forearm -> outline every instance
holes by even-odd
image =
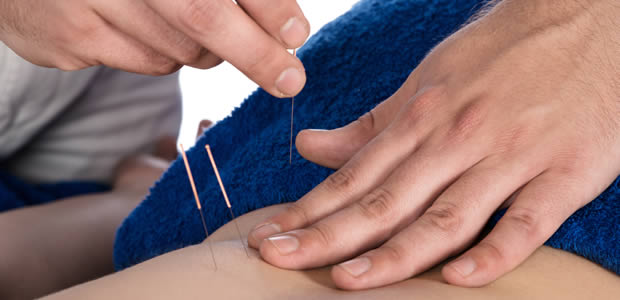
[[[75,197],[44,205],[31,207],[0,214],[0,298],[5,299],[31,298],[55,291],[108,274],[113,271],[113,260],[112,254],[115,231],[122,221],[144,196],[137,193],[111,191],[106,193]]]

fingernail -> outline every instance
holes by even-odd
[[[282,40],[287,46],[292,47],[298,47],[302,45],[305,41],[309,32],[303,22],[296,17],[292,17],[281,27],[280,31],[280,35]]]
[[[365,257],[361,257],[339,264],[340,268],[341,267],[346,271],[353,277],[357,277],[367,272],[372,266],[372,264],[369,258]]]
[[[330,130],[320,129],[305,129],[309,132],[318,133],[323,132],[327,132]]]
[[[281,228],[279,225],[271,223],[267,223],[259,226],[257,228],[253,230],[251,234],[254,239],[259,242],[266,238],[276,234],[281,233]]]
[[[464,257],[451,264],[450,266],[454,268],[462,277],[466,277],[472,274],[476,268],[476,264],[474,260],[472,258],[468,257]]]
[[[296,95],[302,88],[305,82],[305,74],[301,70],[294,68],[290,68],[283,71],[276,81],[276,87],[283,96],[289,96]]]
[[[271,242],[276,248],[281,255],[286,255],[290,254],[295,251],[299,248],[299,242],[297,238],[293,236],[287,235],[277,236],[266,239]]]

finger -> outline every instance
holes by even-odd
[[[248,241],[252,247],[257,247],[264,238],[278,233],[292,230],[309,225],[360,198],[382,183],[393,170],[414,151],[429,132],[425,126],[415,129],[410,128],[394,130],[385,130],[355,155],[350,161],[307,194],[289,207],[283,212],[258,225],[250,234]],[[406,111],[414,111],[419,103],[423,105],[436,100],[437,95],[433,93],[422,94],[406,106],[412,106]],[[402,116],[403,119],[411,116]]]
[[[288,0],[275,0],[265,1],[243,0],[238,0],[237,3],[242,6],[245,11],[266,31],[288,48],[298,48],[305,42],[310,32],[310,25],[296,1]]]
[[[378,105],[369,112],[365,114],[355,121],[341,128],[327,131],[323,130],[304,130],[299,133],[296,139],[296,147],[301,155],[308,160],[323,166],[335,169],[342,167],[347,161],[372,139],[385,129],[394,119],[404,104],[411,99],[411,95],[416,95],[417,83],[416,71],[414,71],[400,89],[389,98]]]
[[[406,279],[427,269],[471,243],[493,211],[521,185],[540,172],[534,168],[526,167],[520,158],[506,159],[502,156],[494,156],[483,160],[463,173],[437,198],[428,198],[424,204],[420,203],[416,208],[417,213],[413,216],[416,220],[382,246],[357,258],[334,267],[332,271],[332,277],[338,286],[345,289],[361,289],[378,287]],[[416,194],[422,185],[413,185]],[[452,166],[454,162],[448,161],[446,166]],[[433,203],[428,208],[428,201]]]
[[[68,53],[72,53],[73,49],[79,49],[81,53],[74,53],[81,58],[89,65],[102,65],[130,72],[153,75],[162,75],[171,73],[176,71],[181,67],[173,60],[160,54],[156,51],[148,46],[136,40],[124,33],[109,25],[105,20],[101,19],[101,25],[86,39],[79,41],[77,46],[72,44],[70,48],[65,49]]]
[[[268,262],[279,267],[296,269],[322,266],[340,261],[382,243],[400,228],[418,217],[435,197],[463,171],[474,163],[463,159],[464,153],[453,148],[446,148],[438,152],[435,147],[426,145],[416,152],[391,174],[383,184],[361,199],[306,228],[271,237],[260,244],[260,255]],[[281,246],[283,239],[285,243],[298,245],[297,251],[284,253]],[[471,147],[463,147],[463,151],[477,151]],[[464,156],[474,157],[468,153]],[[297,239],[293,244],[292,239]]]
[[[583,199],[590,199],[594,197],[582,189],[582,183],[563,174],[549,171],[537,177],[523,188],[512,205],[488,236],[483,239],[480,243],[443,268],[442,273],[444,277],[449,283],[462,286],[473,287],[483,286],[489,283],[515,268],[548,239],[567,218],[579,208],[571,204],[584,202]]]
[[[110,0],[112,1],[95,1],[93,7],[98,14],[118,30],[123,32],[134,39],[150,47],[162,55],[167,57],[182,65],[191,65],[199,62],[203,54],[202,46],[195,42],[185,34],[169,25],[166,21],[142,1]]]
[[[214,67],[217,66],[223,62],[223,60],[222,59],[211,52],[204,48],[201,49],[203,53],[200,57],[198,61],[189,65],[190,66],[199,69],[209,69]]]
[[[206,120],[202,120],[199,124],[197,132],[196,139],[197,141],[213,124],[213,122],[205,119]]]
[[[238,6],[233,1],[221,0],[183,0],[179,1],[157,0],[145,0],[147,4],[157,12],[173,26],[210,51],[215,55],[229,62],[262,87],[268,92],[277,97],[288,97],[296,95],[304,86],[306,79],[304,68],[300,61],[286,50],[280,43],[268,34]]]

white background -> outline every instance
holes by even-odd
[[[199,70],[187,67],[182,68],[180,77],[183,96],[183,121],[181,130],[180,141],[188,146],[193,145],[198,124],[203,119],[208,119],[216,122],[224,118],[252,92],[258,87],[251,81],[229,64],[225,62],[219,66],[208,70]],[[316,33],[321,27],[350,9],[358,0],[297,0],[307,18],[311,24],[312,34]]]

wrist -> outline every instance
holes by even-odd
[[[606,50],[611,51],[616,58],[620,58],[620,29],[620,2],[615,0],[500,0],[485,18],[496,25],[492,27],[496,30],[500,28],[510,37],[523,37],[527,35],[534,35],[541,36],[555,34],[563,36],[566,41],[572,40],[575,45],[584,43],[592,48],[601,47],[607,48]]]
[[[522,22],[521,24],[539,27],[546,25],[552,25],[561,26],[568,25],[577,19],[596,19],[599,25],[618,22],[620,10],[620,3],[616,0],[497,0],[490,2],[494,8],[490,11],[493,13],[511,17],[511,19],[517,18]]]

